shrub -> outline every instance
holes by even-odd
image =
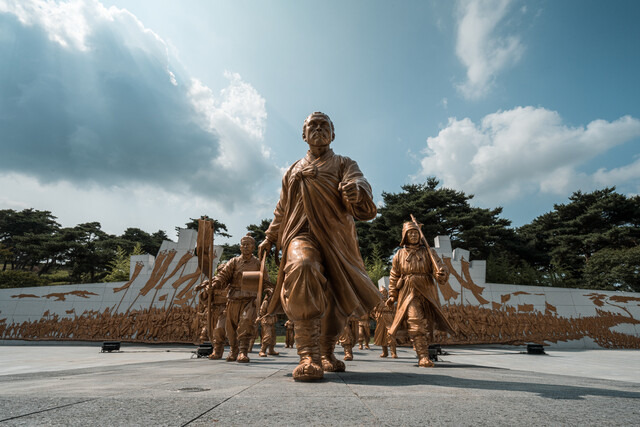
[[[34,273],[25,271],[13,270],[0,272],[0,288],[20,288],[29,287],[46,286],[50,283],[45,279],[40,277]]]

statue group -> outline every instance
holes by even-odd
[[[214,349],[211,359],[222,358],[225,334],[231,347],[226,361],[249,362],[248,354],[257,319],[263,326],[263,344],[260,355],[267,352],[274,354],[275,333],[264,340],[265,329],[270,329],[278,312],[286,313],[300,360],[292,373],[295,381],[313,381],[322,379],[325,372],[344,372],[345,364],[334,356],[335,343],[340,342],[345,349],[345,360],[356,340],[348,331],[361,329],[362,344],[369,348],[369,313],[373,313],[381,329],[374,334],[374,342],[384,348],[381,357],[387,357],[389,347],[393,357],[397,357],[394,336],[401,322],[405,320],[421,366],[433,366],[428,357],[427,324],[433,321],[435,327],[445,331],[454,331],[440,309],[435,281],[447,281],[448,272],[434,252],[430,250],[415,221],[405,223],[400,248],[393,260],[388,298],[381,293],[368,276],[359,250],[354,220],[372,220],[377,214],[370,186],[354,160],[334,153],[330,146],[335,138],[334,126],[328,115],[315,111],[307,117],[303,125],[302,136],[309,148],[305,157],[295,162],[284,174],[280,196],[264,241],[258,247],[258,258],[253,255],[256,242],[248,235],[241,240],[241,254],[227,262],[210,282],[204,282],[199,287],[202,299],[212,298],[216,318],[210,334]],[[281,255],[278,277],[274,285],[265,279],[264,302],[260,303],[262,292],[244,289],[242,283],[248,272],[259,272],[265,278],[269,278],[262,261],[272,250]]]

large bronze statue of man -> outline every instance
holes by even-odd
[[[334,357],[334,347],[348,316],[357,312],[358,316],[367,312],[381,300],[379,292],[367,275],[358,246],[354,220],[370,220],[376,216],[376,207],[373,201],[371,188],[354,160],[334,154],[330,147],[335,135],[333,123],[325,113],[313,112],[304,122],[302,136],[309,146],[307,155],[293,164],[283,176],[281,194],[274,213],[274,218],[259,249],[260,255],[271,250],[273,244],[283,253],[275,292],[279,298],[273,298],[268,310],[273,313],[281,304],[287,316],[295,325],[295,339],[300,361],[293,373],[293,379],[303,381],[323,379],[323,371],[344,371],[345,365]]]

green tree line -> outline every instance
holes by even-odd
[[[508,219],[501,218],[502,208],[487,209],[470,206],[473,195],[439,186],[437,178],[429,178],[425,183],[405,185],[399,193],[382,193],[383,202],[374,221],[357,223],[360,247],[363,257],[372,265],[380,258],[389,266],[389,262],[400,241],[402,224],[413,214],[423,226],[423,231],[430,244],[437,235],[450,236],[453,249],[462,248],[470,251],[471,259],[487,260],[487,282],[499,283],[612,290],[640,291],[640,196],[630,197],[617,193],[613,187],[586,193],[579,191],[572,193],[567,203],[554,205],[553,210],[534,219],[531,223],[514,229]]]
[[[512,227],[510,220],[501,217],[502,208],[487,209],[471,206],[473,195],[440,186],[437,178],[428,178],[425,183],[404,185],[398,193],[382,193],[382,202],[374,221],[356,223],[360,247],[369,274],[374,282],[388,273],[391,259],[400,241],[402,225],[413,214],[423,226],[423,231],[430,244],[437,235],[450,236],[452,247],[470,250],[471,259],[487,260],[487,282],[632,291],[640,291],[640,197],[618,194],[613,187],[586,193],[578,191],[571,195],[567,203],[554,205],[553,210],[538,217],[522,227]],[[18,211],[0,209],[0,287],[12,287],[65,283],[79,283],[128,280],[129,255],[143,253],[156,254],[163,240],[170,240],[162,230],[150,234],[138,228],[129,228],[120,236],[105,234],[98,222],[85,223],[69,228],[62,228],[51,212],[28,209]],[[271,221],[263,218],[260,223],[247,226],[247,231],[260,244]],[[239,254],[239,241],[242,236],[237,236],[238,243],[224,244],[223,261]],[[218,220],[202,216],[213,221],[216,236],[230,237],[226,225]],[[198,230],[198,220],[191,218],[184,227]],[[277,274],[277,265],[270,263],[270,274]]]
[[[73,227],[62,227],[50,211],[41,211],[33,209],[16,210],[5,209],[0,211],[0,265],[2,265],[0,276],[0,287],[16,287],[21,284],[28,286],[67,283],[91,283],[115,278],[111,274],[118,255],[122,257],[135,253],[150,253],[155,255],[163,241],[169,239],[163,230],[150,234],[138,228],[128,228],[119,236],[109,234],[102,230],[99,221],[80,224]]]

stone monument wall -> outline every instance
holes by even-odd
[[[609,291],[485,283],[486,261],[469,261],[469,251],[461,249],[452,250],[449,237],[438,236],[435,240],[434,248],[451,272],[449,283],[439,287],[440,299],[445,313],[460,333],[456,336],[443,335],[435,330],[433,341],[442,344],[515,344],[538,343],[554,347],[571,348],[640,348],[640,294]],[[388,277],[383,277],[378,285],[388,287]]]
[[[129,282],[84,284],[0,290],[0,340],[108,340],[150,342],[197,342],[205,320],[193,289],[202,279],[194,252],[197,234],[194,230],[180,230],[178,242],[164,242],[156,257],[145,255],[132,257]],[[438,236],[433,247],[451,271],[449,282],[439,288],[444,311],[460,333],[451,337],[434,331],[432,341],[442,344],[513,344],[537,343],[566,348],[640,348],[640,294],[576,289],[485,283],[486,261],[469,261],[469,252],[461,249],[451,250],[449,237]],[[221,254],[221,247],[215,247],[215,267]],[[382,278],[380,284],[388,287],[388,278]]]
[[[181,229],[177,243],[167,241],[163,242],[157,256],[143,255],[131,256],[130,280],[126,282],[101,283],[8,289],[0,289],[0,339],[45,340],[89,340],[100,341],[109,340],[151,342],[195,342],[202,326],[197,311],[197,296],[193,290],[203,279],[194,250],[196,246],[197,232],[193,230]],[[214,270],[222,252],[222,247],[215,246]]]

